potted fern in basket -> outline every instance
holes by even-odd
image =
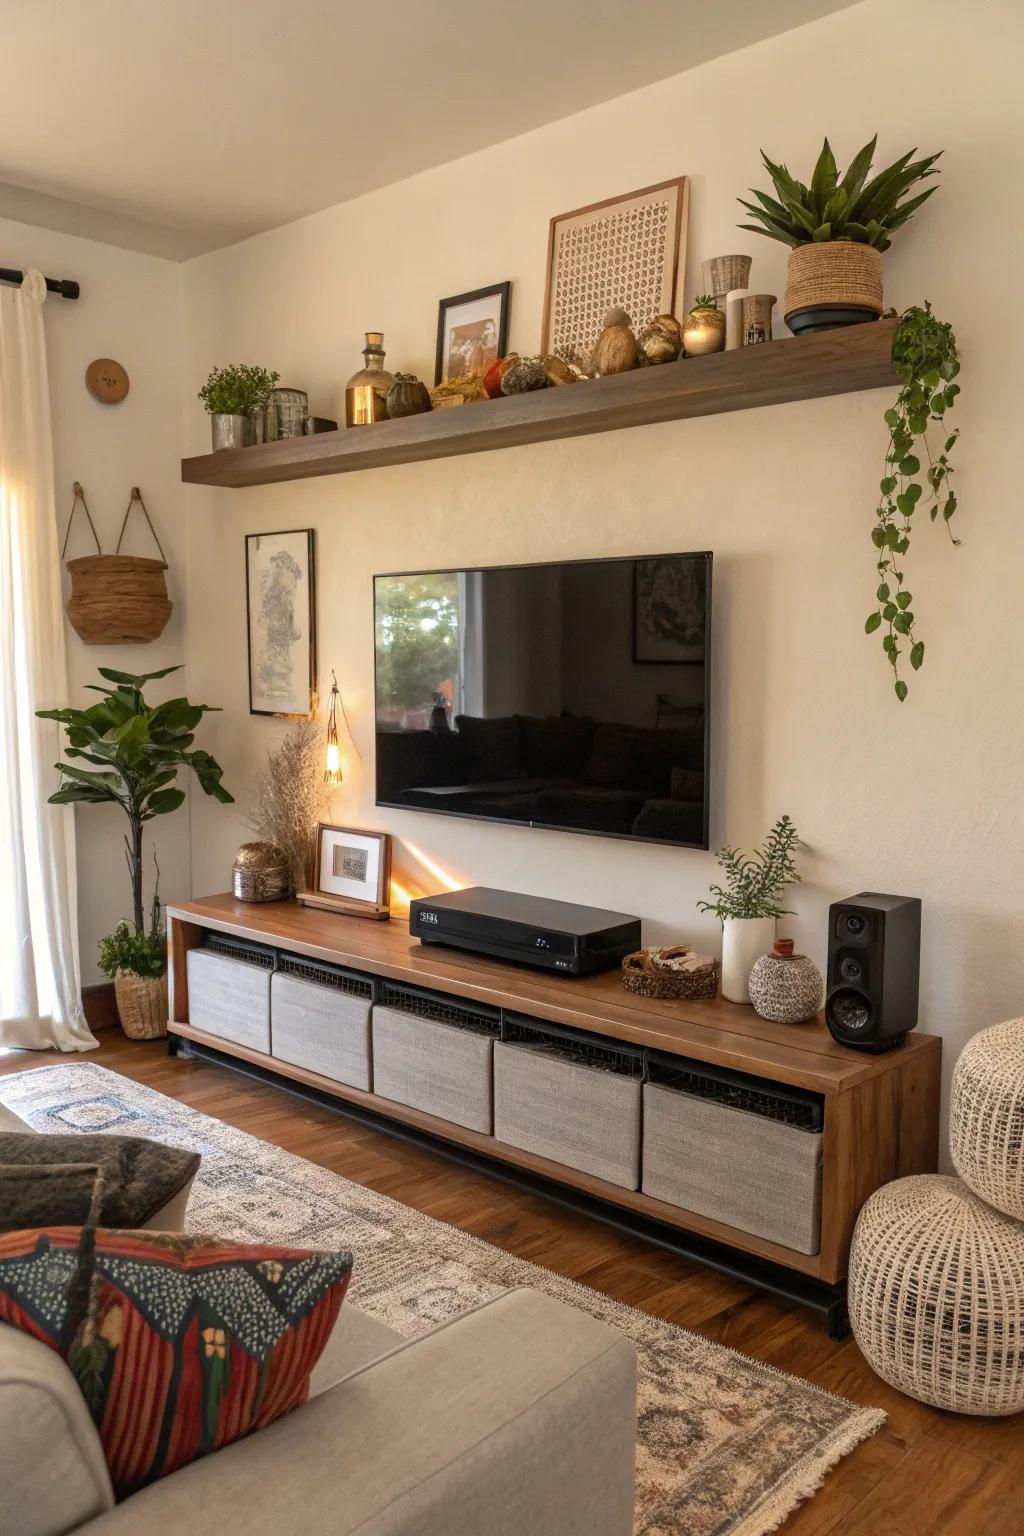
[[[779,905],[786,887],[801,880],[793,859],[800,840],[790,816],[783,815],[772,828],[762,846],[749,856],[730,846],[722,847],[715,855],[724,872],[725,884],[710,886],[711,899],[698,902],[698,910],[715,913],[723,923],[722,996],[732,1002],[750,1004],[749,977],[755,961],[762,955],[771,951],[774,942],[777,918],[788,912]]]
[[[66,757],[77,761],[56,763],[64,782],[49,798],[50,804],[111,803],[121,807],[129,821],[124,847],[132,884],[133,922],[124,921],[100,943],[100,969],[113,979],[122,1028],[130,1038],[153,1038],[167,1032],[166,942],[161,923],[158,889],[154,888],[148,928],[143,904],[143,830],[146,822],[176,809],[185,801],[185,791],[176,785],[179,768],[191,769],[204,792],[223,803],[234,801],[221,783],[222,769],[205,750],[192,750],[194,731],[211,706],[194,705],[181,696],[153,706],[142,696],[145,685],[180,669],[171,666],[152,674],[135,675],[100,667],[99,674],[115,686],[89,685],[105,697],[86,710],[70,708],[38,711],[40,718],[56,720],[64,727],[67,741]]]

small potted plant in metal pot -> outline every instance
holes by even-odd
[[[788,912],[779,905],[786,887],[801,880],[793,860],[800,838],[788,814],[778,819],[762,846],[749,857],[729,845],[717,851],[716,857],[724,872],[725,884],[710,886],[711,900],[698,902],[698,910],[715,913],[723,923],[722,994],[729,1001],[750,1004],[749,979],[755,961],[774,946],[777,919]]]
[[[856,154],[841,178],[827,137],[807,186],[795,178],[784,165],[772,162],[762,150],[762,160],[774,183],[775,197],[752,189],[756,204],[737,199],[758,222],[738,226],[786,243],[790,248],[784,304],[785,320],[794,333],[819,330],[876,319],[883,312],[881,254],[890,247],[892,233],[901,228],[936,189],[934,185],[908,196],[922,182],[940,173],[934,167],[941,151],[915,161],[913,149],[869,179],[877,135]]]
[[[240,448],[262,439],[262,431],[256,432],[253,421],[265,411],[269,395],[281,376],[256,365],[228,365],[213,369],[198,395],[211,417],[213,451]]]

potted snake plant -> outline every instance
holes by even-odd
[[[772,162],[762,150],[762,160],[773,182],[775,197],[751,188],[757,203],[737,199],[758,222],[738,226],[786,243],[790,248],[784,304],[785,320],[795,334],[877,319],[883,311],[881,255],[891,245],[891,237],[937,189],[933,185],[909,195],[926,180],[939,174],[934,165],[942,151],[915,161],[913,149],[869,179],[877,135],[856,154],[841,178],[827,137],[807,186],[793,176],[784,165]]]

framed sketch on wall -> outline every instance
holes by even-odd
[[[688,202],[688,178],[680,177],[555,216],[550,220],[541,351],[589,357],[610,308],[619,306],[628,313],[636,334],[658,314],[674,314],[678,274],[684,269]]]
[[[634,664],[699,665],[705,662],[706,626],[706,563],[703,557],[692,559],[667,557],[635,561],[633,569],[633,632],[632,659]]]
[[[316,708],[316,638],[314,529],[302,529],[249,535],[245,538],[249,708],[251,714],[309,719]]]
[[[482,377],[492,362],[506,355],[511,281],[505,282],[441,300],[439,304],[434,385],[471,373]]]

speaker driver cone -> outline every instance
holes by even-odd
[[[862,992],[851,987],[837,989],[830,995],[826,1006],[827,1022],[831,1028],[845,1036],[857,1037],[868,1029],[872,1021],[872,1008],[869,998]]]

